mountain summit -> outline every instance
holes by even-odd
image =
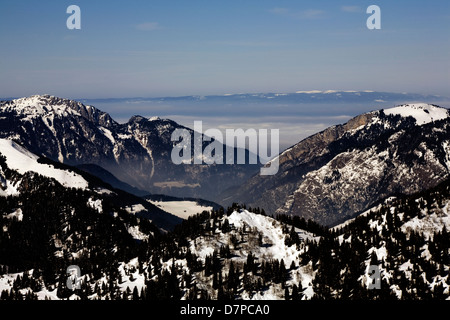
[[[98,125],[106,127],[110,127],[117,124],[108,114],[100,111],[94,107],[90,106],[86,106],[82,103],[67,99],[60,98],[49,95],[32,95],[34,96],[7,101],[0,104],[0,111],[5,113],[14,112],[25,117],[27,119],[42,117],[49,118],[55,117],[59,118],[67,116],[80,116]]]
[[[116,122],[106,113],[76,101],[46,95],[30,97],[0,102],[0,138],[13,140],[32,152],[69,165],[95,164],[104,168],[126,183],[150,193],[159,193],[177,196],[198,197],[208,199],[212,199],[224,189],[241,183],[259,170],[259,165],[174,165],[171,160],[171,152],[174,144],[171,140],[171,134],[176,129],[185,129],[192,133],[193,131],[170,120],[153,117],[149,119],[139,116],[133,116],[127,123],[121,124]]]
[[[448,118],[450,114],[449,110],[444,108],[433,105],[427,104],[408,104],[384,110],[385,115],[399,115],[403,117],[413,117],[416,121],[416,125],[421,125],[436,121],[442,120]]]

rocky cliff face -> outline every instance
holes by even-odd
[[[199,197],[212,200],[225,189],[233,185],[238,185],[258,171],[259,165],[174,165],[171,160],[171,152],[174,144],[171,140],[171,134],[176,128],[186,129],[192,134],[192,130],[184,127],[171,120],[155,118],[149,119],[134,115],[127,123],[121,124],[114,121],[107,113],[75,101],[45,95],[0,102],[0,138],[12,139],[25,147],[32,152],[70,165],[91,164],[99,165],[108,170],[121,180],[150,193],[161,193],[178,196]]]
[[[250,179],[238,190],[229,191],[233,198],[253,206],[258,205],[274,213],[284,213],[311,218],[323,224],[332,225],[349,217],[388,195],[399,193],[409,194],[435,186],[449,176],[450,169],[449,154],[449,113],[447,109],[423,104],[419,105],[406,105],[396,108],[371,112],[355,117],[345,124],[331,127],[302,141],[279,155],[280,169],[276,176],[255,176]]]

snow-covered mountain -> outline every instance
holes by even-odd
[[[172,167],[159,167],[157,157],[170,148],[170,133],[177,125],[169,120],[134,117],[126,124],[115,123],[107,114],[76,102],[48,96],[36,96],[0,103],[0,299],[11,300],[34,299],[121,299],[132,300],[173,299],[353,299],[357,300],[390,299],[449,299],[450,241],[450,188],[449,111],[433,105],[421,104],[407,105],[363,114],[342,125],[329,128],[300,142],[279,155],[280,171],[276,176],[255,176],[237,191],[231,189],[227,201],[246,201],[246,205],[233,205],[226,210],[203,202],[196,202],[195,210],[203,210],[198,215],[188,211],[195,203],[179,202],[168,205],[170,198],[164,196],[141,198],[111,186],[85,171],[101,172],[94,166],[84,170],[71,165],[94,159],[106,167],[127,170],[125,175],[150,173],[152,177]],[[371,289],[370,270],[375,266],[380,272],[380,289]],[[78,266],[81,273],[75,277],[80,287],[70,287],[68,266]],[[183,182],[198,182],[198,172],[191,172],[187,166]],[[240,171],[210,171],[204,177],[220,176]],[[184,220],[164,212],[161,208],[183,215]],[[317,223],[335,225],[341,220],[347,221],[330,229]],[[120,183],[106,171],[102,173],[115,183]]]
[[[380,271],[381,282],[384,286],[385,294],[397,299],[429,299],[434,298],[450,300],[450,280],[449,276],[450,264],[450,180],[446,180],[435,187],[420,193],[408,196],[389,197],[361,214],[355,218],[333,228],[336,239],[335,246],[344,247],[353,242],[355,237],[362,239],[371,237],[366,246],[367,254],[364,260],[365,272],[358,280],[364,283],[369,283],[368,265],[377,265]]]
[[[66,188],[79,188],[84,190],[88,188],[88,182],[80,175],[66,170],[58,169],[51,165],[45,164],[39,162],[39,157],[24,148],[11,140],[0,139],[0,153],[6,157],[6,165],[11,169],[15,170],[22,175],[30,171],[34,172],[46,177],[53,178]],[[20,185],[20,181],[18,181],[13,185],[6,185],[6,190],[0,190],[0,194],[9,195],[16,195],[18,191],[16,186]]]
[[[432,105],[422,103],[420,104],[409,104],[403,105],[396,107],[383,110],[386,115],[399,115],[404,118],[411,117],[415,119],[416,125],[420,126],[428,123],[446,119],[450,116],[449,110],[447,109]]]
[[[253,206],[260,206],[271,212],[293,214],[313,219],[322,224],[332,225],[349,218],[381,199],[390,195],[400,193],[409,194],[430,188],[447,179],[450,173],[450,123],[449,110],[428,104],[410,104],[384,110],[380,110],[360,115],[341,125],[334,126],[303,140],[280,154],[279,159],[280,170],[273,176],[254,176],[238,189],[230,190],[223,198],[223,202],[236,201]]]
[[[92,260],[93,248],[83,246],[86,253],[91,253],[91,259],[83,260],[79,254],[69,262],[81,266],[80,289],[72,290],[65,285],[67,276],[53,277],[39,263],[37,269],[6,270],[5,259],[0,260],[0,290],[2,299],[44,298],[53,299],[124,299],[128,300],[183,299],[307,300],[311,299],[380,300],[390,299],[435,300],[449,299],[450,234],[447,230],[449,223],[450,184],[448,180],[431,190],[410,196],[391,197],[351,221],[328,230],[310,221],[286,215],[271,217],[265,215],[258,209],[246,209],[235,205],[226,211],[221,209],[192,216],[164,237],[158,237],[144,228],[138,232],[141,245],[129,243],[128,255],[103,256],[102,260]],[[372,278],[368,267],[379,269],[379,287],[371,290]],[[23,222],[9,218],[3,220],[3,231]],[[65,246],[65,241],[60,241],[55,249]],[[19,216],[22,212],[12,212],[10,216]],[[121,249],[113,242],[114,251]]]
[[[145,295],[152,299],[158,296],[182,299],[194,299],[204,297],[216,299],[227,296],[234,297],[233,291],[239,291],[239,297],[245,299],[260,299],[273,300],[284,299],[284,286],[300,285],[302,298],[309,299],[313,296],[312,283],[314,272],[309,265],[300,266],[301,256],[307,249],[305,242],[317,242],[320,238],[309,232],[295,227],[288,233],[285,224],[270,217],[236,208],[227,214],[216,212],[199,214],[186,221],[169,239],[161,239],[159,244],[152,246],[144,255],[115,263],[114,280],[110,271],[102,276],[101,270],[107,269],[106,260],[100,264],[100,270],[95,272],[98,276],[90,273],[82,276],[86,286],[93,288],[87,296],[79,291],[73,293],[65,287],[61,277],[57,283],[48,282],[38,275],[43,271],[28,270],[0,275],[0,292],[3,298],[13,292],[15,297],[35,294],[38,299],[60,299],[69,295],[73,299],[84,297],[90,299],[104,299],[131,298],[130,294],[141,296]],[[140,233],[141,242],[155,241],[153,233]],[[266,274],[258,277],[256,270],[261,263],[265,264]],[[157,288],[159,281],[169,281],[167,290],[161,291]],[[19,283],[18,279],[29,278],[30,287],[23,287]],[[175,256],[167,250],[169,246],[178,247],[181,251]],[[249,274],[244,284],[242,274],[244,270]],[[79,263],[79,254],[72,261]],[[294,232],[297,241],[291,240]],[[235,279],[229,278],[235,271]],[[55,257],[60,257],[58,249]],[[226,291],[217,290],[219,286]],[[91,251],[86,247],[81,250]],[[240,287],[245,285],[244,292]]]
[[[36,189],[44,188],[48,185],[60,185],[61,195],[55,195],[63,197],[67,190],[73,189],[92,194],[87,203],[89,207],[94,207],[98,212],[103,212],[103,201],[111,202],[136,216],[147,219],[163,230],[170,230],[182,220],[141,198],[115,188],[99,179],[77,168],[55,162],[45,158],[39,157],[13,141],[0,138],[0,197],[7,197],[20,198]],[[18,201],[19,203],[15,209],[22,211],[22,207],[32,205],[26,201]],[[139,207],[141,210],[133,210],[133,207]]]
[[[250,300],[369,299],[449,299],[450,241],[450,178],[428,190],[408,196],[389,197],[354,218],[329,230],[312,221],[290,215],[266,216],[264,210],[234,205],[226,210],[220,208],[189,216],[169,233],[161,233],[161,225],[168,217],[147,201],[110,186],[76,168],[38,157],[12,141],[1,139],[0,144],[0,217],[0,299],[11,300],[34,299],[125,299],[130,300],[175,299],[241,299]],[[80,267],[79,289],[68,287],[68,265]],[[370,289],[372,278],[369,272],[375,265],[380,272],[380,289]],[[74,183],[74,188],[68,187],[66,183]]]
[[[174,165],[171,160],[171,152],[174,144],[171,140],[171,133],[178,128],[193,131],[170,120],[133,116],[127,123],[121,124],[117,123],[107,114],[91,106],[87,106],[79,102],[46,95],[38,95],[14,100],[0,102],[0,138],[13,140],[32,152],[69,165],[96,164],[109,171],[120,180],[142,190],[152,193],[159,193],[180,196],[189,196],[210,199],[229,186],[238,184],[259,170],[259,165],[197,165]]]

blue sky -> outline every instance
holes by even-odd
[[[314,1],[233,1],[176,1],[170,0],[132,1],[42,1],[2,0],[0,4],[0,97],[12,97],[46,93],[70,98],[145,97],[218,94],[248,92],[291,92],[316,89],[373,90],[450,95],[450,2],[446,0],[416,1],[351,1],[320,0]],[[81,30],[68,30],[66,7],[76,3],[81,9]],[[381,30],[368,30],[366,7],[376,3],[381,9]]]

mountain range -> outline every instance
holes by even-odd
[[[260,206],[271,212],[297,215],[314,220],[324,225],[333,225],[343,221],[362,211],[374,203],[390,195],[401,194],[409,194],[430,188],[449,178],[450,168],[450,138],[449,134],[450,114],[448,109],[426,104],[411,104],[362,114],[341,125],[332,126],[299,142],[279,155],[279,173],[272,176],[254,176],[238,188],[226,191],[221,203],[229,204],[234,201],[252,206]]]
[[[171,141],[172,132],[177,129],[186,129],[193,137],[193,130],[182,126],[171,120],[133,116],[127,123],[121,124],[114,121],[107,113],[75,101],[45,95],[0,102],[0,138],[12,139],[33,153],[70,165],[97,165],[107,170],[120,180],[146,192],[179,196],[197,197],[212,200],[223,190],[231,186],[240,184],[260,169],[260,165],[250,164],[220,165],[175,165],[171,160],[171,152],[175,143]],[[225,155],[228,147],[222,145]]]
[[[107,113],[75,101],[49,96],[33,96],[0,103],[0,300],[40,299],[107,299],[111,300],[196,299],[298,299],[407,300],[449,299],[450,237],[449,231],[450,172],[449,110],[430,104],[407,104],[362,114],[341,125],[331,127],[299,142],[278,155],[280,171],[274,176],[260,176],[258,165],[199,165],[175,166],[170,162],[171,132],[177,128],[188,129],[172,121],[134,116],[125,124],[116,123]],[[81,285],[75,289],[67,285],[72,276],[67,274],[67,267],[77,265],[82,273],[75,278]],[[370,270],[374,266],[379,272],[380,289],[371,289]],[[198,195],[218,199],[221,205],[197,199]],[[186,212],[188,203],[194,203],[196,212]],[[184,218],[170,214],[172,210]]]
[[[300,90],[295,92],[279,93],[262,92],[260,93],[243,93],[216,95],[202,95],[171,97],[147,97],[125,98],[97,99],[78,99],[85,104],[121,103],[126,104],[139,104],[148,102],[159,103],[163,103],[167,102],[174,103],[182,103],[186,104],[190,102],[198,104],[209,104],[222,103],[220,104],[247,103],[263,104],[266,103],[319,103],[338,103],[343,102],[348,103],[357,102],[386,103],[396,103],[408,101],[428,101],[430,102],[448,100],[448,98],[438,95],[430,95],[411,93],[407,93],[383,92],[367,90],[362,91],[352,90]]]
[[[226,165],[199,165],[174,165],[170,157],[175,142],[171,140],[171,134],[178,128],[193,131],[170,120],[133,116],[127,123],[119,124],[106,113],[78,102],[45,95],[0,102],[0,138],[12,139],[31,152],[61,163],[76,166],[121,189],[136,195],[159,194],[181,197],[203,198],[227,206],[235,202],[262,207],[270,212],[297,215],[308,218],[325,225],[334,225],[347,219],[387,196],[394,194],[409,194],[430,188],[445,180],[449,174],[449,111],[436,105],[422,104],[411,104],[373,111],[356,116],[345,124],[332,126],[299,142],[278,155],[279,172],[272,176],[261,176],[257,172],[259,165],[244,164]],[[333,95],[339,92],[326,92],[321,95]]]

